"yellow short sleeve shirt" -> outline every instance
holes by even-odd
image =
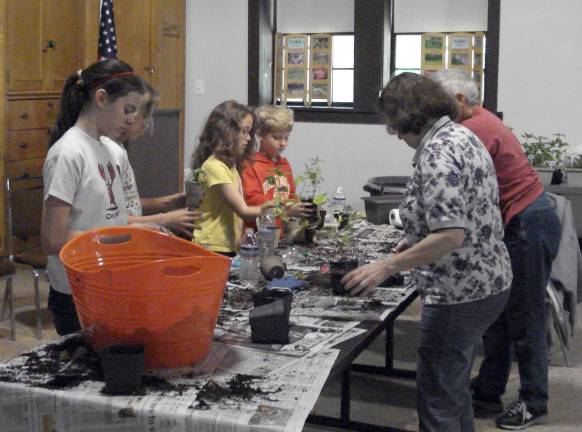
[[[229,166],[215,157],[211,155],[203,164],[201,168],[201,182],[204,188],[204,197],[199,209],[203,216],[198,222],[193,234],[193,241],[199,244],[206,244],[210,250],[218,252],[235,252],[237,243],[242,234],[242,220],[223,199],[220,193],[211,187],[220,184],[233,184],[238,188],[242,197],[242,188],[240,178],[237,169]]]

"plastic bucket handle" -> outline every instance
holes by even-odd
[[[127,243],[133,239],[131,233],[123,233],[121,234],[99,234],[98,239],[99,243],[104,244],[122,244]]]

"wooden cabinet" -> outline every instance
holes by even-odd
[[[118,57],[131,65],[137,73],[147,79],[160,93],[159,108],[166,109],[184,108],[184,51],[185,29],[185,5],[184,0],[141,0],[141,7],[136,7],[134,0],[115,0],[114,7],[118,45]]]
[[[5,151],[4,157],[7,177],[14,178],[23,178],[35,176],[42,176],[42,167],[48,148],[48,134],[50,126],[55,122],[58,111],[58,99],[36,99],[26,100],[11,100],[7,102],[7,127]]]
[[[83,9],[84,0],[6,0],[6,77],[8,93],[36,92],[60,92],[67,77],[81,66],[81,33],[82,23],[78,18]]]
[[[48,146],[48,130],[58,115],[59,97],[66,80],[71,73],[96,61],[99,24],[99,0],[0,0],[0,70],[3,74],[0,80],[0,125],[0,246],[0,252],[5,251],[6,240],[4,183],[6,178],[17,178],[42,175],[42,169]],[[179,110],[178,134],[179,140],[178,172],[182,172],[183,156],[184,56],[185,24],[185,0],[115,0],[114,9],[118,48],[118,57],[132,65],[136,73],[147,79],[161,94],[159,107]]]

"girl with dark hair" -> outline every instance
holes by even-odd
[[[134,74],[130,65],[116,59],[109,59],[74,73],[68,78],[62,91],[60,113],[51,133],[50,148],[43,168],[44,186],[44,204],[41,227],[41,239],[43,248],[48,257],[47,269],[51,286],[48,304],[58,334],[62,335],[78,331],[80,327],[66,274],[58,254],[64,244],[80,232],[98,227],[128,224],[125,202],[114,144],[100,141],[101,135],[117,140],[135,121],[136,113],[141,106],[145,89],[143,80]]]
[[[134,123],[128,127],[113,147],[117,149],[120,163],[119,163],[128,214],[128,223],[133,224],[146,224],[154,228],[170,233],[170,231],[187,239],[191,239],[196,220],[200,217],[200,213],[186,208],[186,193],[180,192],[159,197],[143,198],[139,196],[135,175],[128,156],[127,149],[131,142],[141,136],[149,130],[153,130],[153,116],[158,98],[158,92],[149,84],[145,83],[146,88],[143,103],[137,113]],[[114,142],[107,137],[101,137],[102,140]]]
[[[259,206],[248,206],[245,202],[238,170],[242,168],[243,163],[250,160],[254,152],[254,113],[251,108],[231,100],[219,104],[210,114],[201,133],[198,146],[192,156],[192,167],[204,189],[204,198],[199,209],[202,213],[202,217],[194,230],[193,241],[207,245],[210,250],[231,256],[235,256],[242,233],[242,219],[252,221],[262,214],[264,210],[272,205],[271,200]]]
[[[427,77],[411,73],[405,73],[392,78],[381,93],[379,108],[385,117],[389,133],[395,134],[415,150],[412,173],[399,211],[406,237],[397,245],[395,254],[383,260],[365,265],[347,274],[341,281],[352,294],[365,295],[394,273],[411,269],[414,283],[422,298],[417,374],[417,404],[420,431],[474,431],[474,422],[469,382],[474,357],[482,335],[500,314],[508,298],[512,275],[508,252],[503,242],[503,226],[498,205],[498,185],[493,163],[485,147],[473,133],[451,121],[457,114],[456,103],[436,82]]]

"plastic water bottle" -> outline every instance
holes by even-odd
[[[268,209],[259,219],[258,233],[260,248],[260,262],[266,257],[274,255],[275,251],[275,245],[277,242],[277,237],[279,230],[276,221],[276,215],[273,209]]]
[[[330,209],[335,220],[338,221],[342,212],[344,211],[346,204],[346,199],[342,185],[338,185],[332,197],[330,203]]]
[[[256,285],[259,279],[259,262],[258,258],[259,254],[259,242],[252,228],[246,228],[241,242],[240,251],[240,271],[239,276],[241,284],[245,286]]]

